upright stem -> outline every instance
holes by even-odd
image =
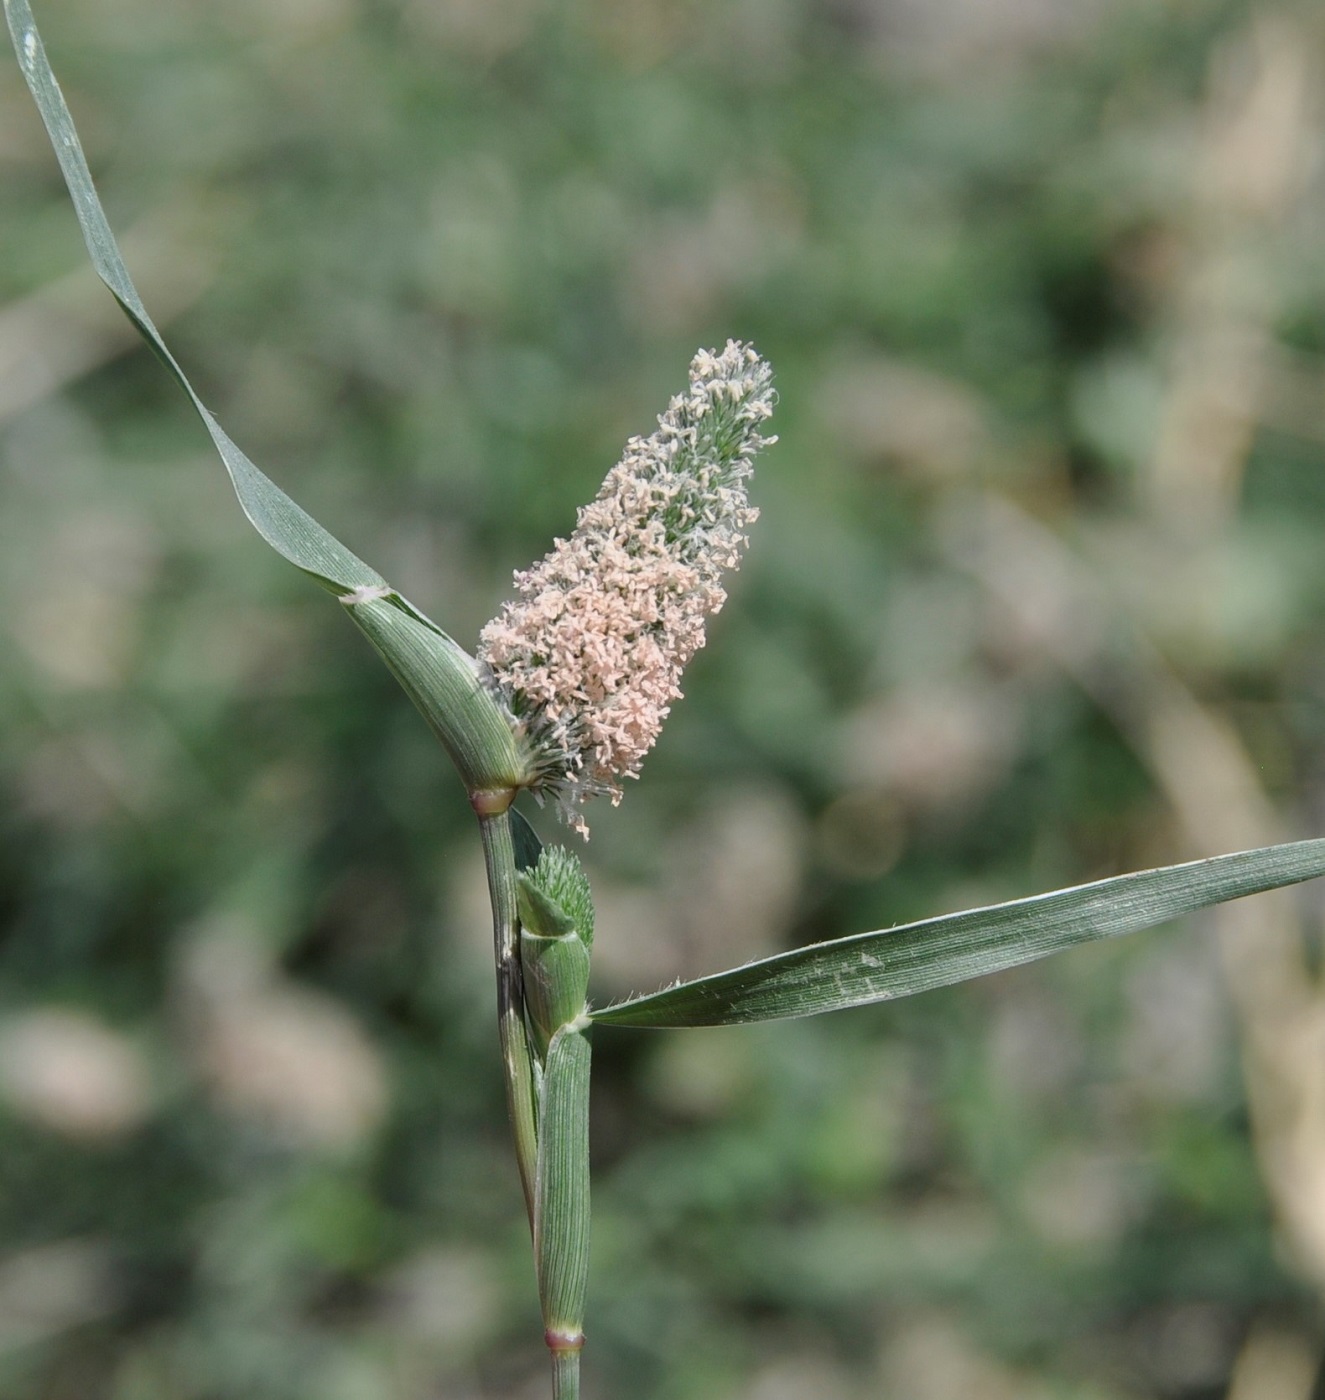
[[[511,791],[471,793],[471,802],[479,818],[493,911],[499,1023],[507,1096],[522,1184],[532,1232],[546,1342],[552,1354],[554,1400],[577,1400],[589,1247],[589,1187],[588,1126],[590,1061],[589,1022],[582,1003],[588,971],[587,953],[567,959],[551,957],[543,971],[556,979],[574,978],[572,1002],[543,1053],[537,1084],[533,1050],[526,1027],[519,924],[517,871],[509,811]],[[560,1006],[565,987],[546,987],[548,1007]]]
[[[498,794],[475,794],[470,798],[479,817],[493,916],[499,1031],[508,1107],[527,1212],[532,1230],[535,1211],[537,1150],[536,1105],[533,1064],[524,1023],[523,994],[519,960],[516,867],[509,812],[510,793],[502,806]]]
[[[587,1021],[579,1015],[554,1035],[545,1060],[541,1107],[536,1221],[534,1243],[546,1342],[551,1353],[555,1400],[574,1400],[578,1395],[579,1357],[582,1346],[590,1246],[589,1103],[591,1052]]]
[[[580,1368],[579,1363],[580,1351],[569,1351],[553,1352],[553,1400],[578,1400]]]

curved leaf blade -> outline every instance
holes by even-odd
[[[183,389],[206,427],[226,467],[246,516],[266,541],[281,555],[333,592],[346,593],[356,588],[385,587],[385,580],[319,524],[258,469],[222,429],[200,399],[152,321],[130,277],[96,191],[69,109],[48,61],[28,0],[4,0],[5,13],[18,61],[48,133],[75,209],[93,267],[139,332]]]
[[[899,998],[1014,967],[1086,942],[1140,931],[1201,908],[1325,875],[1325,839],[1279,845],[1129,874],[1019,900],[801,948],[591,1012],[594,1023],[647,1028],[713,1026],[802,1017]]]

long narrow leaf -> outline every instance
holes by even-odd
[[[128,273],[94,187],[72,118],[49,64],[27,0],[3,0],[16,53],[47,130],[66,181],[94,268],[139,332],[188,395],[224,462],[245,514],[265,540],[283,556],[347,603],[353,621],[367,634],[451,754],[469,790],[518,786],[525,776],[526,760],[503,714],[478,683],[473,662],[434,622],[388,586],[379,574],[336,539],[263,474],[232,441],[207,410],[156,329]]]
[[[46,127],[71,196],[93,266],[137,329],[185,391],[206,427],[228,471],[245,514],[264,539],[283,556],[333,592],[346,593],[354,589],[386,586],[380,575],[337,540],[263,474],[233,442],[208,411],[156,329],[130,277],[98,197],[71,115],[52,71],[27,0],[4,0],[6,17],[20,65]]]
[[[1121,876],[1033,897],[809,946],[592,1012],[596,1023],[653,1028],[722,1025],[801,1017],[899,998],[1017,966],[1079,944],[1145,929],[1201,908],[1325,875],[1325,841],[1317,838]]]

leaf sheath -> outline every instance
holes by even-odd
[[[590,1046],[587,1027],[581,1022],[564,1025],[553,1038],[546,1057],[540,1114],[534,1243],[545,1338],[553,1354],[554,1371],[561,1371],[562,1396],[576,1393],[564,1388],[578,1370],[578,1354],[582,1343],[590,1244],[589,1123]]]

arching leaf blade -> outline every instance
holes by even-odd
[[[184,390],[204,423],[228,471],[243,510],[256,529],[275,550],[331,591],[344,594],[355,588],[385,586],[385,581],[267,478],[233,442],[208,411],[157,330],[130,277],[96,191],[69,109],[48,61],[28,0],[4,0],[6,18],[20,66],[47,130],[67,186],[95,270],[141,335]]]
[[[899,998],[1011,968],[1081,944],[1149,928],[1202,908],[1325,875],[1325,839],[1279,845],[1129,874],[1019,900],[801,948],[591,1012],[594,1023],[649,1028],[713,1026],[802,1017]]]

